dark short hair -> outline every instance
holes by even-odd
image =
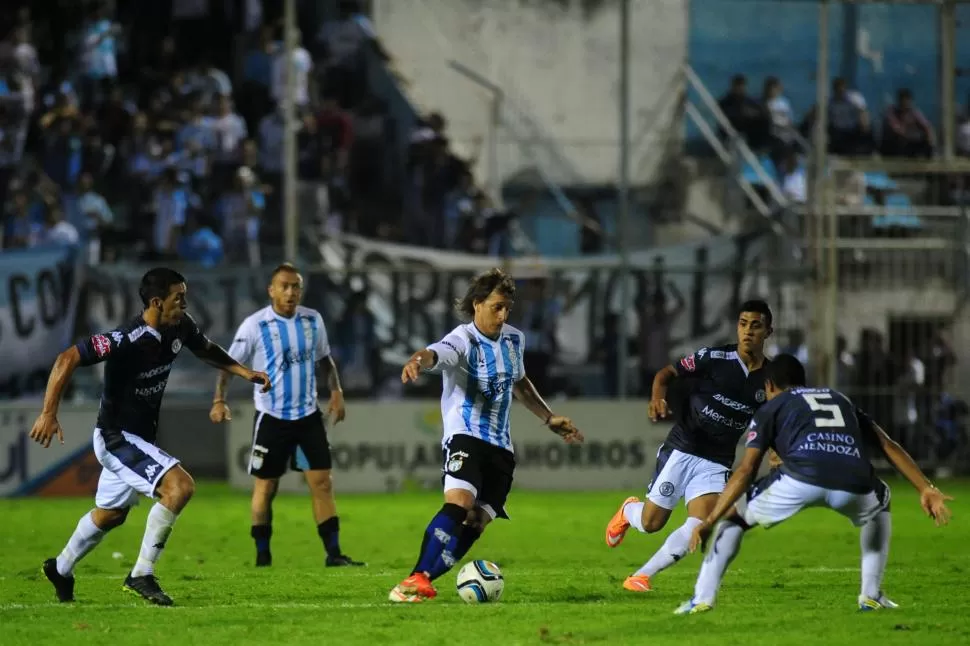
[[[498,290],[501,295],[514,299],[516,288],[514,280],[511,276],[500,269],[494,268],[473,278],[464,297],[457,300],[454,305],[456,312],[460,317],[470,319],[474,317],[474,303],[485,301],[492,292]]]
[[[169,268],[163,267],[158,267],[150,270],[144,274],[139,287],[139,294],[144,306],[148,306],[149,302],[154,298],[166,299],[171,291],[171,287],[178,284],[186,282],[184,277],[178,272]]]
[[[275,267],[271,274],[270,279],[270,283],[279,273],[287,272],[299,274],[299,270],[293,264],[288,262],[284,262]]]
[[[765,367],[765,380],[772,383],[777,388],[782,389],[794,387],[805,386],[807,380],[804,366],[796,357],[790,354],[781,354],[768,361]]]
[[[765,322],[768,327],[772,327],[773,319],[772,313],[770,308],[766,301],[758,299],[752,299],[742,303],[738,309],[737,314],[739,318],[742,312],[750,312],[762,314],[765,318]]]

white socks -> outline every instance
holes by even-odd
[[[694,595],[692,600],[696,603],[706,603],[713,606],[721,581],[728,567],[738,553],[744,532],[742,527],[729,521],[721,521],[715,528],[713,535],[709,541],[707,551],[695,587]]]
[[[658,551],[634,574],[639,575],[651,576],[671,566],[687,554],[690,540],[694,528],[702,523],[701,519],[688,517],[683,525],[672,532]]]
[[[645,503],[641,502],[633,502],[625,505],[623,511],[624,517],[630,525],[642,533],[646,533],[642,523],[642,512]]]
[[[72,575],[73,570],[78,561],[79,561],[99,544],[106,532],[98,528],[93,521],[91,511],[81,517],[75,530],[64,548],[57,558],[57,570],[60,575],[68,577]]]
[[[155,503],[149,513],[146,524],[146,528],[139,556],[134,567],[131,572],[131,577],[137,577],[150,575],[154,572],[153,568],[154,564],[159,558],[176,520],[177,515],[169,510],[160,503]]]
[[[860,533],[860,543],[862,552],[861,565],[861,596],[867,598],[876,600],[880,599],[882,581],[888,557],[891,532],[891,516],[889,512],[885,511],[880,513],[863,526]]]

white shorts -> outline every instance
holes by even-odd
[[[96,507],[104,509],[117,509],[126,508],[137,504],[139,495],[153,498],[156,486],[166,473],[180,462],[156,446],[137,436],[126,432],[121,432],[121,438],[112,441],[110,447],[106,445],[101,429],[96,428],[93,435],[93,443],[95,454],[103,469],[100,477],[96,494]]]
[[[707,494],[718,494],[722,492],[731,475],[730,469],[707,459],[685,453],[662,445],[658,451],[656,470],[654,477],[648,488],[647,498],[656,505],[667,510],[674,509],[681,497],[688,503],[694,499]]]
[[[888,486],[880,480],[876,489],[865,494],[857,494],[844,491],[828,489],[799,481],[777,470],[756,482],[735,505],[744,522],[750,526],[760,525],[767,528],[782,522],[807,507],[825,507],[833,510],[848,518],[855,525],[860,527],[881,512],[889,509],[890,495]]]

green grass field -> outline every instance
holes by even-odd
[[[91,501],[80,499],[0,499],[0,641],[3,645],[156,644],[453,644],[695,644],[970,644],[970,587],[964,578],[970,570],[970,529],[960,509],[970,494],[970,483],[947,483],[956,499],[952,526],[939,530],[921,515],[909,486],[893,481],[894,536],[885,588],[902,609],[868,614],[858,613],[858,531],[833,513],[814,509],[771,531],[754,530],[725,580],[716,612],[690,617],[672,616],[671,611],[690,595],[701,557],[693,555],[655,579],[655,593],[633,594],[620,588],[621,581],[660,545],[665,535],[644,536],[632,532],[621,547],[610,551],[603,542],[604,525],[626,493],[514,493],[509,506],[514,522],[495,522],[469,556],[497,561],[507,578],[502,602],[468,607],[454,592],[454,571],[439,580],[439,597],[430,603],[404,607],[386,602],[388,590],[409,572],[426,522],[441,504],[439,495],[339,496],[344,551],[369,563],[366,569],[325,569],[307,498],[281,495],[275,505],[274,567],[255,570],[246,495],[205,481],[177,525],[156,573],[176,604],[173,608],[152,607],[121,591],[122,582],[138,551],[148,506],[144,503],[77,568],[76,604],[58,604],[39,569],[44,557],[56,555]],[[668,528],[676,527],[683,515],[679,511]]]

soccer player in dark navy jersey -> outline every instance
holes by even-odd
[[[654,556],[622,583],[625,589],[636,592],[652,590],[651,578],[686,555],[692,531],[709,513],[728,480],[738,442],[756,410],[765,400],[763,368],[767,363],[763,345],[772,331],[772,314],[765,301],[753,300],[740,305],[737,321],[737,344],[701,349],[658,372],[654,380],[649,412],[654,421],[668,416],[667,385],[676,377],[681,378],[684,393],[673,426],[658,453],[656,470],[645,502],[631,496],[624,501],[606,527],[607,546],[617,547],[631,526],[644,533],[660,532],[680,498],[686,501],[688,517],[682,526],[672,532]]]
[[[110,332],[95,335],[60,353],[50,375],[42,411],[32,428],[31,438],[48,448],[55,434],[63,444],[63,431],[56,417],[64,388],[77,367],[105,363],[103,394],[93,439],[95,453],[103,468],[98,485],[95,508],[83,516],[60,556],[46,560],[42,568],[61,602],[74,600],[74,568],[77,562],[97,546],[108,531],[122,524],[140,495],[159,499],[148,514],[146,529],[137,561],[124,583],[125,588],[160,606],[173,603],[160,587],[154,575],[154,565],[163,549],[179,514],[194,493],[194,481],[175,458],[155,446],[160,405],[172,366],[183,346],[210,365],[269,388],[268,376],[251,370],[236,362],[218,345],[207,339],[186,311],[186,280],[175,271],[159,267],[144,274],[139,291],[145,307],[142,315]]]
[[[861,590],[858,600],[860,610],[878,610],[898,607],[881,590],[891,534],[890,495],[887,485],[876,477],[870,458],[882,454],[919,491],[921,508],[941,526],[951,517],[945,501],[952,500],[933,486],[905,450],[842,394],[830,388],[805,388],[805,370],[796,357],[785,354],[777,356],[766,369],[766,392],[770,402],[760,409],[749,425],[743,459],[709,516],[693,530],[691,552],[706,542],[719,519],[725,518],[714,530],[713,548],[707,551],[695,588],[694,597],[676,610],[677,614],[691,614],[711,610],[723,575],[738,551],[745,531],[756,525],[770,527],[782,522],[807,507],[826,507],[843,515],[861,529]],[[782,465],[751,486],[764,454],[770,447],[777,451]]]

